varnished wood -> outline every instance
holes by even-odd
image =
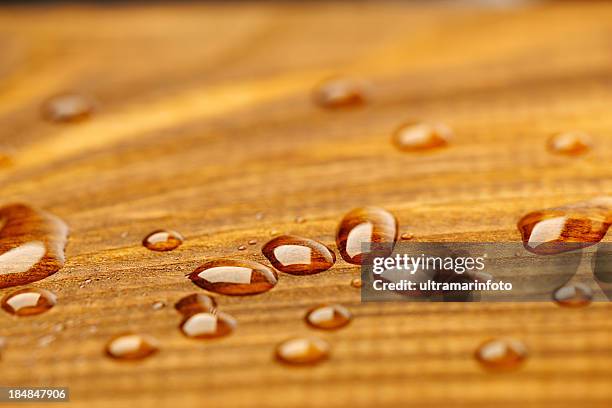
[[[69,386],[73,407],[142,406],[274,407],[423,406],[515,407],[608,406],[612,403],[612,325],[609,304],[598,303],[582,309],[565,309],[553,304],[359,304],[359,290],[349,285],[359,269],[338,257],[332,269],[310,277],[281,274],[275,289],[253,297],[217,297],[220,310],[236,317],[239,326],[229,337],[206,342],[185,338],[177,328],[182,318],[172,306],[181,296],[202,291],[184,277],[202,263],[222,256],[268,263],[259,250],[274,231],[317,239],[335,250],[335,231],[340,218],[352,208],[368,205],[383,207],[399,218],[400,232],[411,231],[417,240],[519,241],[516,223],[527,212],[612,193],[612,55],[610,51],[612,3],[577,1],[527,5],[522,8],[492,9],[425,2],[317,3],[251,3],[115,6],[13,6],[0,8],[0,150],[10,155],[10,162],[0,159],[0,205],[24,201],[64,218],[71,228],[64,269],[32,286],[56,292],[59,303],[47,313],[23,319],[0,313],[0,335],[8,338],[0,360],[0,385]],[[367,79],[372,84],[369,102],[359,108],[328,111],[312,103],[312,86],[337,73]],[[456,135],[447,147],[428,153],[402,153],[391,144],[391,134],[400,124],[416,120],[448,123]],[[525,365],[516,372],[497,374],[484,371],[473,358],[474,349],[489,337],[507,335],[523,340],[530,353]],[[317,334],[332,345],[330,360],[314,368],[287,367],[274,361],[274,346],[285,338]],[[73,91],[95,97],[98,110],[87,120],[72,125],[44,122],[39,107],[51,95]],[[160,340],[160,352],[141,362],[116,362],[104,356],[105,342],[124,331],[144,332]],[[343,303],[355,319],[342,330],[318,333],[303,322],[307,309],[324,302]],[[568,129],[592,134],[593,150],[579,158],[551,154],[545,146],[550,135]],[[181,232],[186,241],[172,252],[152,252],[140,243],[149,232],[166,228]],[[167,307],[154,311],[155,301],[166,301]]]

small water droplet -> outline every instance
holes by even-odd
[[[328,343],[321,339],[313,337],[302,337],[285,340],[276,346],[276,356],[278,360],[284,363],[292,365],[313,365],[321,362],[329,357],[330,347]]]
[[[395,217],[390,213],[383,209],[375,207],[356,208],[346,214],[339,224],[336,236],[336,241],[338,249],[342,257],[346,262],[354,264],[361,264],[363,261],[362,256],[364,252],[362,248],[362,243],[388,243],[393,245],[397,241],[398,233],[398,223]]]
[[[47,120],[54,122],[75,122],[83,120],[89,117],[94,110],[95,104],[92,99],[83,95],[75,93],[66,93],[51,97],[43,103],[42,110],[43,117]]]
[[[264,265],[253,261],[221,259],[208,262],[202,265],[189,275],[193,283],[207,290],[218,293],[228,295],[248,295],[261,293],[270,290],[276,285],[278,278],[276,272]]]
[[[453,132],[447,125],[440,123],[431,123],[417,122],[405,124],[399,127],[393,134],[392,140],[394,144],[399,150],[406,151],[420,151],[443,147],[447,145],[452,137]]]
[[[276,230],[271,230],[269,234],[271,235],[269,236],[275,236],[280,234],[280,231]]]
[[[257,240],[253,239],[251,240],[249,240],[248,243],[250,245],[255,245],[257,244]]]
[[[414,234],[413,234],[409,232],[404,232],[406,233],[401,234],[400,238],[403,240],[410,240],[414,238]]]
[[[150,336],[139,334],[124,334],[112,338],[107,344],[105,349],[106,355],[114,359],[121,360],[140,360],[150,356],[159,351],[157,340]]]
[[[240,245],[237,249],[243,251],[241,250],[246,250],[247,247],[244,245]]]
[[[275,238],[266,243],[262,248],[262,252],[275,268],[283,272],[296,275],[306,275],[319,273],[332,267],[335,262],[335,254],[330,249],[320,242],[311,239],[287,235],[283,235]]]
[[[262,220],[264,217],[264,213],[260,212],[256,213],[255,216],[256,220]]]
[[[296,216],[294,220],[296,224],[297,223],[300,224],[305,222],[306,220],[306,219],[300,216]]]
[[[350,311],[346,308],[340,305],[335,304],[333,305],[323,305],[312,308],[307,313],[305,317],[307,324],[314,328],[328,330],[333,330],[341,328],[349,324],[352,318]]]
[[[353,279],[352,278],[350,285],[356,288],[361,288],[362,286],[362,279],[358,277]]]
[[[152,309],[155,310],[160,310],[164,308],[165,308],[166,304],[164,301],[157,301],[152,304]]]
[[[481,344],[475,352],[475,357],[480,364],[489,369],[498,370],[507,370],[516,368],[523,363],[527,356],[527,350],[524,344],[518,340],[510,339],[491,339]]]
[[[60,332],[64,330],[65,326],[63,323],[59,323],[55,325],[54,325],[52,330],[55,332]]]
[[[156,230],[148,235],[143,241],[143,245],[147,248],[154,251],[170,251],[175,249],[180,246],[183,242],[183,237],[178,232],[170,230]]]
[[[591,138],[588,134],[580,132],[564,132],[553,135],[549,138],[547,146],[550,151],[554,153],[573,156],[580,155],[587,152],[591,148],[592,144]]]
[[[120,236],[122,238],[126,238],[128,236],[128,232],[126,231],[125,231],[121,233]]]
[[[1,301],[1,305],[4,310],[10,314],[18,316],[28,316],[40,314],[49,310],[56,304],[56,296],[52,293],[44,289],[24,288],[5,295]]]
[[[206,339],[222,337],[230,334],[235,328],[237,324],[236,320],[231,316],[225,313],[219,312],[202,312],[189,315],[181,322],[180,329],[184,335],[191,338]]]
[[[56,340],[56,337],[52,335],[48,335],[41,337],[38,341],[39,348],[40,347],[46,347],[50,344]]]
[[[360,106],[366,103],[369,96],[369,84],[362,80],[354,78],[336,76],[323,81],[316,86],[313,93],[313,98],[318,105],[325,108],[344,108]]]
[[[601,241],[606,234],[612,221],[612,197],[600,197],[591,200],[533,212],[526,215],[519,220],[517,227],[521,233],[525,249],[535,254],[555,254],[593,245]]]
[[[68,235],[68,228],[62,220],[46,212],[34,209],[23,204],[16,204],[0,208],[0,288],[29,284],[52,275],[63,267],[65,260],[64,252]]]
[[[191,315],[196,313],[205,312],[212,312],[216,310],[217,304],[214,298],[210,296],[202,294],[193,294],[182,297],[175,305],[175,309],[180,313],[184,315]]]
[[[553,295],[553,300],[561,306],[568,307],[583,307],[588,305],[591,303],[593,296],[593,292],[590,287],[581,283],[575,283],[577,284],[572,284],[561,287],[556,290]]]

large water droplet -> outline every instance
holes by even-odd
[[[599,242],[605,235],[612,221],[612,197],[602,197],[586,201],[529,213],[520,219],[517,226],[522,235],[524,246],[528,251],[538,254],[554,254],[586,247]]]
[[[498,370],[507,370],[516,368],[523,363],[527,356],[527,350],[524,344],[518,340],[510,339],[492,339],[481,344],[475,352],[475,357],[480,364],[489,369]]]
[[[53,307],[56,303],[56,296],[47,290],[31,288],[25,288],[7,294],[1,301],[2,308],[8,313],[19,316],[24,316],[37,315],[47,311]]]
[[[321,362],[329,357],[330,347],[328,343],[321,339],[313,337],[303,337],[299,338],[294,338],[286,340],[276,346],[276,355],[277,359],[284,363],[292,365],[313,365]]]
[[[64,263],[64,249],[67,241],[68,229],[65,223],[58,218],[44,211],[36,210],[24,205],[18,204],[0,208],[0,288],[29,284],[51,275],[63,267]]]
[[[349,324],[352,318],[352,316],[348,309],[340,305],[334,304],[336,305],[323,305],[310,309],[307,313],[305,317],[306,322],[312,327],[319,329],[330,330],[338,329]]]
[[[197,285],[207,290],[218,293],[228,295],[249,295],[261,293],[270,290],[276,285],[278,277],[275,271],[264,265],[253,261],[221,259],[208,262],[202,265],[189,275],[189,278]]]
[[[397,241],[398,233],[398,223],[395,217],[390,213],[383,209],[375,207],[364,207],[355,209],[346,214],[339,225],[336,237],[336,241],[338,249],[343,259],[347,262],[354,264],[362,264],[364,251],[362,247],[362,243],[387,243],[392,245]]]
[[[74,93],[66,93],[51,97],[43,103],[42,110],[43,117],[49,121],[58,122],[75,122],[83,120],[89,117],[94,110],[95,104],[92,99],[83,95]]]
[[[368,100],[369,86],[365,81],[353,78],[343,77],[332,77],[320,83],[315,87],[313,95],[316,103],[320,106],[326,108],[342,108],[355,107],[363,104]]]
[[[215,299],[210,296],[203,294],[190,294],[180,299],[175,305],[175,309],[180,313],[184,315],[191,315],[196,313],[205,312],[212,312],[216,309],[217,305]]]
[[[557,134],[551,136],[548,141],[548,148],[552,153],[574,156],[582,154],[590,150],[592,143],[591,139],[589,135],[581,132],[566,132]]]
[[[225,313],[219,312],[200,312],[188,316],[181,322],[180,329],[184,335],[191,338],[206,339],[222,337],[230,334],[235,328],[237,324],[236,320],[231,316]]]
[[[452,130],[444,124],[440,123],[426,123],[418,122],[405,124],[399,127],[393,134],[392,140],[394,144],[399,150],[406,151],[419,151],[432,149],[442,147],[447,145],[452,136]]]
[[[296,275],[306,275],[319,273],[332,267],[335,261],[335,254],[330,249],[320,242],[311,239],[288,235],[284,235],[275,238],[266,243],[262,248],[262,252],[275,268],[283,272]]]
[[[151,336],[140,334],[125,334],[112,338],[107,344],[105,350],[108,357],[119,360],[140,360],[150,356],[157,352],[159,349],[157,341]]]
[[[593,296],[593,292],[591,288],[581,283],[574,284],[569,284],[559,288],[553,293],[553,300],[561,306],[568,307],[583,307],[588,305],[591,303]]]
[[[169,230],[158,230],[149,234],[143,241],[143,245],[147,248],[154,251],[170,251],[175,249],[182,244],[183,240],[182,235],[175,231]]]

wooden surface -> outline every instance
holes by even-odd
[[[59,304],[48,313],[29,318],[15,318],[0,312],[0,334],[8,339],[0,361],[1,385],[69,386],[72,406],[343,407],[353,406],[591,407],[612,405],[612,307],[601,303],[573,311],[551,304],[360,304],[359,291],[348,284],[359,270],[340,259],[328,273],[301,277],[282,274],[275,290],[253,297],[219,297],[220,308],[238,318],[238,330],[228,338],[207,342],[186,340],[177,329],[180,318],[171,305],[184,294],[201,291],[184,277],[204,261],[223,256],[265,261],[259,250],[273,230],[315,238],[333,246],[336,224],[347,210],[363,205],[382,206],[397,215],[402,231],[411,231],[420,240],[519,240],[516,222],[527,211],[612,193],[612,3],[580,1],[495,9],[410,3],[326,4],[236,3],[207,5],[6,7],[0,8],[0,147],[12,155],[12,165],[0,167],[0,205],[23,201],[61,216],[71,227],[65,268],[33,286],[55,291]],[[366,78],[373,83],[372,103],[360,109],[331,112],[312,105],[311,86],[329,75],[340,73]],[[402,154],[389,143],[392,130],[402,122],[413,119],[443,120],[455,129],[456,137],[448,148],[427,154]],[[525,341],[531,356],[519,371],[504,374],[485,372],[472,358],[474,350],[485,338],[509,335]],[[332,359],[314,368],[289,368],[273,361],[273,348],[281,339],[302,334],[318,334],[332,344]],[[50,124],[40,119],[40,103],[49,96],[69,89],[96,97],[100,110],[88,121],[73,125]],[[105,340],[127,329],[152,334],[162,343],[162,352],[140,363],[118,363],[102,356]],[[321,302],[339,302],[349,307],[356,317],[348,328],[328,333],[315,333],[301,320],[306,309]],[[595,148],[577,159],[551,155],[544,146],[549,133],[573,128],[593,133]],[[187,237],[183,246],[167,254],[148,251],[139,244],[146,234],[158,228],[175,228]],[[259,243],[241,252],[237,248],[253,238]],[[167,301],[168,307],[155,311],[150,305],[156,301]]]

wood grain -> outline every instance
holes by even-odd
[[[73,407],[133,406],[324,407],[368,406],[601,407],[612,405],[612,326],[609,303],[569,311],[552,304],[360,304],[359,291],[348,284],[359,269],[340,260],[327,272],[311,276],[281,275],[276,289],[254,297],[218,297],[221,310],[237,317],[239,327],[230,337],[204,343],[184,338],[177,328],[181,318],[171,305],[185,294],[201,291],[184,277],[204,261],[226,256],[267,262],[259,250],[273,231],[317,239],[333,248],[336,225],[346,211],[362,205],[379,205],[397,215],[402,231],[411,231],[418,240],[519,241],[516,222],[525,212],[612,193],[612,25],[612,3],[580,1],[528,4],[520,8],[484,8],[434,3],[216,3],[208,5],[72,6],[6,7],[0,8],[0,149],[11,156],[11,162],[0,167],[0,205],[24,201],[62,217],[71,227],[65,268],[33,286],[56,292],[59,304],[46,314],[24,319],[0,313],[0,334],[8,339],[0,360],[0,385],[69,386]],[[273,346],[287,337],[314,333],[302,320],[307,309],[321,302],[337,302],[348,306],[356,318],[345,330],[319,334],[333,345],[331,359],[317,367],[293,370],[273,361]],[[312,85],[333,74],[355,75],[373,82],[372,101],[361,109],[325,111],[311,103]],[[438,120],[451,125],[457,135],[448,148],[425,154],[399,153],[389,141],[398,124],[413,119]],[[514,373],[496,374],[483,371],[472,358],[475,347],[488,337],[510,335],[526,342],[530,355],[526,365]],[[99,109],[89,121],[72,125],[49,124],[40,118],[40,104],[50,95],[72,90],[96,97]],[[128,329],[151,334],[161,341],[162,352],[140,363],[122,364],[103,357],[105,340]],[[549,134],[573,128],[593,134],[595,149],[581,157],[554,156],[545,149]],[[143,237],[159,227],[177,230],[187,238],[182,246],[168,254],[149,251],[140,245]],[[236,249],[253,238],[259,242],[243,251]],[[166,309],[153,310],[154,301],[166,301]]]

